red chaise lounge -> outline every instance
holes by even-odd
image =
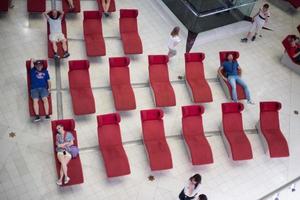
[[[87,60],[72,60],[74,61],[69,61],[69,73],[68,71],[69,82],[70,92],[72,99],[73,110],[75,115],[83,115],[88,114],[95,113],[95,103],[93,93],[91,87],[89,71],[89,61]]]
[[[138,14],[138,10],[134,9],[120,9],[120,15],[119,24],[120,34],[123,46],[124,52],[126,54],[142,54],[143,52],[142,42],[138,32],[137,18]]]
[[[225,147],[230,158],[231,156],[234,161],[243,160],[248,160],[253,158],[252,150],[251,145],[244,131],[243,127],[242,116],[241,112],[244,108],[243,104],[239,103],[222,103],[222,119],[221,132]]]
[[[146,150],[150,164],[151,170],[161,170],[170,169],[173,167],[172,162],[172,158],[170,150],[166,140],[165,135],[163,120],[163,111],[159,109],[154,109],[150,110],[140,110],[142,126],[143,140]]]
[[[182,106],[182,131],[183,137],[187,146],[188,153],[193,165],[199,165],[213,163],[213,156],[211,148],[204,134],[202,118],[202,114],[204,113],[204,107],[199,105],[192,105],[190,106]]]
[[[289,151],[288,144],[285,138],[280,129],[279,116],[278,110],[282,109],[281,108],[281,103],[277,102],[260,102],[260,119],[257,125],[258,131],[260,136],[263,143],[264,149],[267,154],[268,150],[271,158],[278,157],[288,157],[289,155]]]
[[[134,92],[130,82],[130,74],[128,64],[129,66],[130,61],[128,57],[112,57],[114,58],[109,58],[110,72],[110,83],[112,90],[116,110],[132,110],[136,109],[136,104]]]
[[[30,77],[31,61],[29,60],[26,61],[27,79],[28,96],[28,100],[29,112],[30,116],[34,116],[36,115],[33,108],[33,101],[31,97],[30,91],[30,87],[31,81]],[[46,115],[44,105],[42,100],[40,99],[38,103],[39,103],[39,114],[40,116],[44,116]],[[49,113],[51,116],[52,112],[52,103],[51,92],[48,97],[49,109]],[[46,60],[43,60],[43,65],[46,70],[48,65]]]
[[[80,0],[73,0],[74,8],[75,9],[70,10],[69,7],[68,1],[66,0],[61,0],[62,2],[62,8],[65,13],[80,13],[81,9]]]
[[[4,12],[8,11],[9,4],[9,0],[1,0],[0,3],[0,12]]]
[[[87,56],[102,56],[106,55],[106,50],[105,43],[102,30],[102,16],[100,11],[84,11],[83,29],[84,33],[84,39],[86,48]]]
[[[27,0],[27,11],[33,13],[41,13],[46,11],[46,0]]]
[[[120,120],[120,117],[118,113],[114,113],[110,114],[101,115],[97,116],[98,126],[98,136],[99,148],[102,154],[105,167],[106,171],[107,177],[114,177],[119,176],[126,175],[130,174],[130,168],[127,156],[122,144],[121,132],[119,124]]]
[[[176,100],[174,91],[172,86],[169,80],[168,67],[167,62],[168,64],[168,56],[164,55],[149,55],[148,57],[149,69],[149,74],[150,88],[153,95],[156,107],[176,106]]]
[[[201,103],[212,102],[213,100],[211,90],[208,83],[205,78],[204,68],[203,61],[205,57],[205,53],[185,53],[185,62],[186,84],[188,88],[188,89],[194,103]]]
[[[57,125],[63,125],[65,131],[67,131],[71,132],[74,138],[74,145],[78,147],[79,147],[77,138],[77,134],[75,128],[75,121],[72,119],[66,119],[62,120],[55,120],[51,122],[52,129],[53,143],[54,154],[58,179],[60,175],[60,163],[57,158],[56,145],[56,137],[57,131],[56,129]],[[80,152],[79,154],[76,158],[72,158],[70,162],[68,164],[68,175],[70,178],[70,180],[68,184],[63,184],[63,186],[68,186],[83,183],[84,181],[83,173],[82,168],[80,157]]]
[[[298,8],[300,7],[300,1],[298,0],[287,0],[293,7],[297,9]]]
[[[221,72],[226,78],[224,70],[218,70],[218,78],[220,82],[224,92],[225,92],[225,94],[228,99],[232,100],[232,88],[228,81],[228,80],[223,79],[223,76],[221,76]],[[234,61],[235,59],[236,61],[239,57],[239,52],[235,51],[223,51],[219,52],[220,61],[220,65],[221,67],[223,63],[226,59],[226,57],[229,53],[233,54]],[[245,94],[242,86],[238,84],[236,84],[236,87],[238,100],[246,99],[246,95]],[[238,72],[241,73],[241,71]]]
[[[282,42],[283,45],[285,49],[284,53],[281,59],[281,63],[295,72],[299,74],[300,74],[300,64],[295,62],[295,61],[292,56],[293,56],[291,51],[290,50],[291,48],[290,41],[289,41],[291,36],[294,36],[292,35],[288,35]]]

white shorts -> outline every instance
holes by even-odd
[[[65,40],[65,37],[63,33],[51,33],[49,36],[49,40],[52,42],[62,42],[60,41]]]
[[[57,152],[57,156],[63,156],[70,157],[71,158],[72,157],[70,153],[66,151],[65,150],[66,154],[64,155],[63,152]]]
[[[263,27],[265,23],[265,20],[262,19],[258,16],[256,16],[253,23],[252,24],[251,28],[249,32],[254,32],[255,30],[255,33],[258,33]]]

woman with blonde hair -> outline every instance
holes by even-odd
[[[179,43],[182,40],[179,37],[179,33],[180,29],[177,25],[176,28],[175,26],[170,34],[170,36],[168,42],[168,50],[169,48],[168,57],[170,58],[176,55],[177,53],[176,49],[175,48]]]

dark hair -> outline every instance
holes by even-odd
[[[59,18],[61,14],[61,12],[60,12],[56,10],[55,10],[57,13],[56,19],[55,17],[54,19],[53,12],[54,11],[50,11],[49,13],[49,17],[55,20]]]
[[[192,176],[192,178],[191,176],[189,180],[191,181],[194,180],[196,182],[195,187],[196,188],[201,182],[201,175],[200,174],[196,174]]]
[[[43,62],[40,60],[36,60],[34,63],[35,66],[40,66],[38,65],[43,66]]]
[[[268,9],[269,8],[269,4],[264,4],[263,7],[264,8]]]
[[[291,40],[295,40],[300,39],[295,35],[291,35],[290,38]]]
[[[207,196],[204,194],[200,194],[199,196],[199,200],[207,200]]]
[[[231,55],[233,56],[233,59],[235,57],[233,53],[229,52],[230,53],[227,53],[225,58],[227,59],[225,60],[228,60],[228,56]]]
[[[176,27],[174,27],[170,35],[174,37],[175,36],[179,34],[180,29],[177,25]]]

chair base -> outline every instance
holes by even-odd
[[[295,72],[300,75],[300,64],[296,64],[290,57],[287,53],[288,52],[284,52],[284,53],[281,59],[281,63]]]
[[[221,135],[226,151],[229,158],[233,159],[230,145],[226,137],[223,129],[223,126],[222,121],[220,127]]]
[[[268,144],[261,130],[260,123],[260,121],[258,121],[258,122],[255,126],[257,130],[260,140],[262,144],[263,148],[265,154],[269,154]]]
[[[231,95],[231,90],[230,92],[227,86],[222,77],[218,74],[217,77],[225,94],[225,95],[228,100],[232,100]]]

